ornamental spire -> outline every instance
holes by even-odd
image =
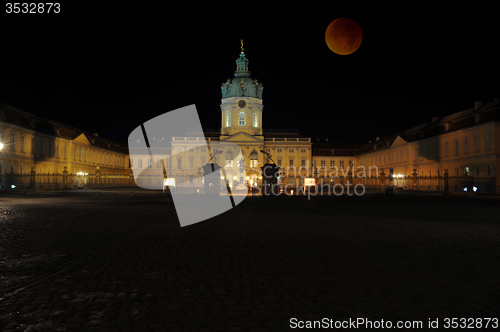
[[[241,47],[241,52],[239,57],[236,61],[237,67],[235,73],[235,77],[240,77],[244,76],[245,77],[249,77],[250,73],[248,69],[248,59],[245,57],[243,45],[243,39],[240,39]]]

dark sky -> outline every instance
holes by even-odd
[[[473,106],[476,100],[487,102],[500,97],[498,73],[499,65],[497,48],[500,20],[495,6],[478,5],[473,2],[440,2],[431,6],[416,2],[400,2],[396,5],[381,5],[377,2],[314,2],[268,8],[261,2],[236,2],[223,6],[208,2],[184,4],[167,1],[149,4],[101,1],[62,3],[60,14],[4,14],[0,15],[2,68],[0,75],[0,102],[120,141],[126,141],[129,133],[140,124],[162,113],[195,103],[204,127],[220,127],[220,84],[233,75],[240,50],[239,40],[243,38],[251,75],[264,84],[264,128],[297,128],[303,136],[341,142],[363,142],[429,121],[434,116],[444,116]],[[330,51],[325,42],[325,31],[330,22],[339,17],[351,18],[359,24],[363,32],[362,46],[352,55],[340,56]]]

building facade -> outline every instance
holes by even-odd
[[[83,131],[55,121],[44,119],[6,105],[0,105],[0,185],[2,190],[13,189],[24,190],[28,187],[35,189],[69,189],[102,186],[131,185],[128,149],[124,146],[100,137],[96,134]]]
[[[497,177],[500,172],[500,99],[487,103],[475,102],[475,107],[440,118],[434,118],[429,122],[365,143],[313,142],[293,131],[283,132],[267,130],[264,126],[263,84],[250,76],[249,61],[242,50],[236,61],[234,77],[221,84],[221,128],[197,133],[186,130],[185,134],[168,141],[163,137],[150,138],[157,142],[151,150],[117,144],[93,134],[54,121],[46,120],[8,106],[0,105],[0,141],[3,145],[0,161],[0,185],[5,188],[9,174],[21,174],[17,184],[24,186],[34,181],[29,175],[35,173],[35,188],[60,188],[64,183],[70,188],[103,185],[133,185],[130,166],[143,175],[135,179],[138,186],[160,188],[167,177],[195,190],[203,187],[203,168],[211,159],[228,170],[226,181],[232,187],[260,186],[262,182],[261,167],[268,163],[274,163],[281,168],[280,183],[294,187],[302,186],[305,177],[314,177],[319,184],[362,184],[367,187],[382,188],[389,184],[402,189],[432,190],[443,191],[446,176],[451,193],[474,189],[480,192],[500,193],[500,183]],[[244,179],[237,175],[243,167],[246,174]],[[62,178],[65,171],[71,178]],[[160,154],[162,159],[152,159]]]
[[[433,118],[430,122],[372,141],[365,144],[358,144],[348,147],[333,143],[321,143],[313,148],[313,163],[318,167],[334,168],[348,162],[354,165],[354,173],[361,175],[352,182],[375,186],[384,184],[379,180],[386,178],[386,185],[392,173],[394,186],[404,189],[433,190],[443,191],[445,173],[449,179],[449,187],[451,192],[461,192],[467,189],[467,183],[473,183],[478,192],[500,192],[500,185],[497,175],[500,170],[499,156],[500,152],[499,122],[500,118],[500,99],[489,103],[476,102],[472,108],[440,118]],[[338,153],[343,155],[335,158]],[[329,150],[330,154],[324,153]]]
[[[228,79],[221,87],[221,127],[219,131],[207,130],[202,133],[192,133],[188,131],[181,137],[173,137],[169,147],[161,153],[168,156],[164,159],[165,176],[174,178],[177,184],[182,182],[184,187],[199,188],[203,186],[202,168],[210,159],[211,153],[217,152],[214,156],[215,162],[224,167],[229,174],[234,170],[234,175],[228,175],[227,182],[231,188],[254,186],[260,186],[262,182],[262,172],[261,167],[267,162],[271,162],[263,151],[267,153],[276,164],[282,168],[282,175],[281,180],[296,185],[303,183],[303,177],[311,174],[312,146],[310,138],[305,138],[294,132],[282,132],[272,131],[266,132],[263,128],[264,107],[263,102],[263,84],[251,78],[248,66],[249,61],[242,50],[236,61],[236,69],[233,79]],[[159,184],[162,179],[162,171],[163,165],[161,160],[154,160],[147,150],[141,152],[140,148],[135,150],[134,156],[131,161],[134,171],[145,175],[137,179],[139,185],[147,186],[153,184]],[[236,174],[240,167],[244,167],[246,175],[245,179],[239,178]],[[235,144],[241,151],[241,156],[239,156]],[[152,156],[157,154],[152,150]]]

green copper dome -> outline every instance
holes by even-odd
[[[248,66],[249,60],[245,56],[245,55],[242,51],[240,55],[236,62],[236,70],[233,75],[235,76],[232,80],[228,79],[221,87],[222,99],[226,98],[237,97],[250,97],[262,99],[263,85],[256,80],[252,79],[250,76],[250,71],[248,70]]]

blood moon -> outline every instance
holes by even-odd
[[[362,31],[358,24],[354,21],[348,18],[338,18],[329,24],[326,30],[325,39],[328,46],[334,53],[341,55],[347,55],[351,54],[357,50],[361,44],[362,40]]]

